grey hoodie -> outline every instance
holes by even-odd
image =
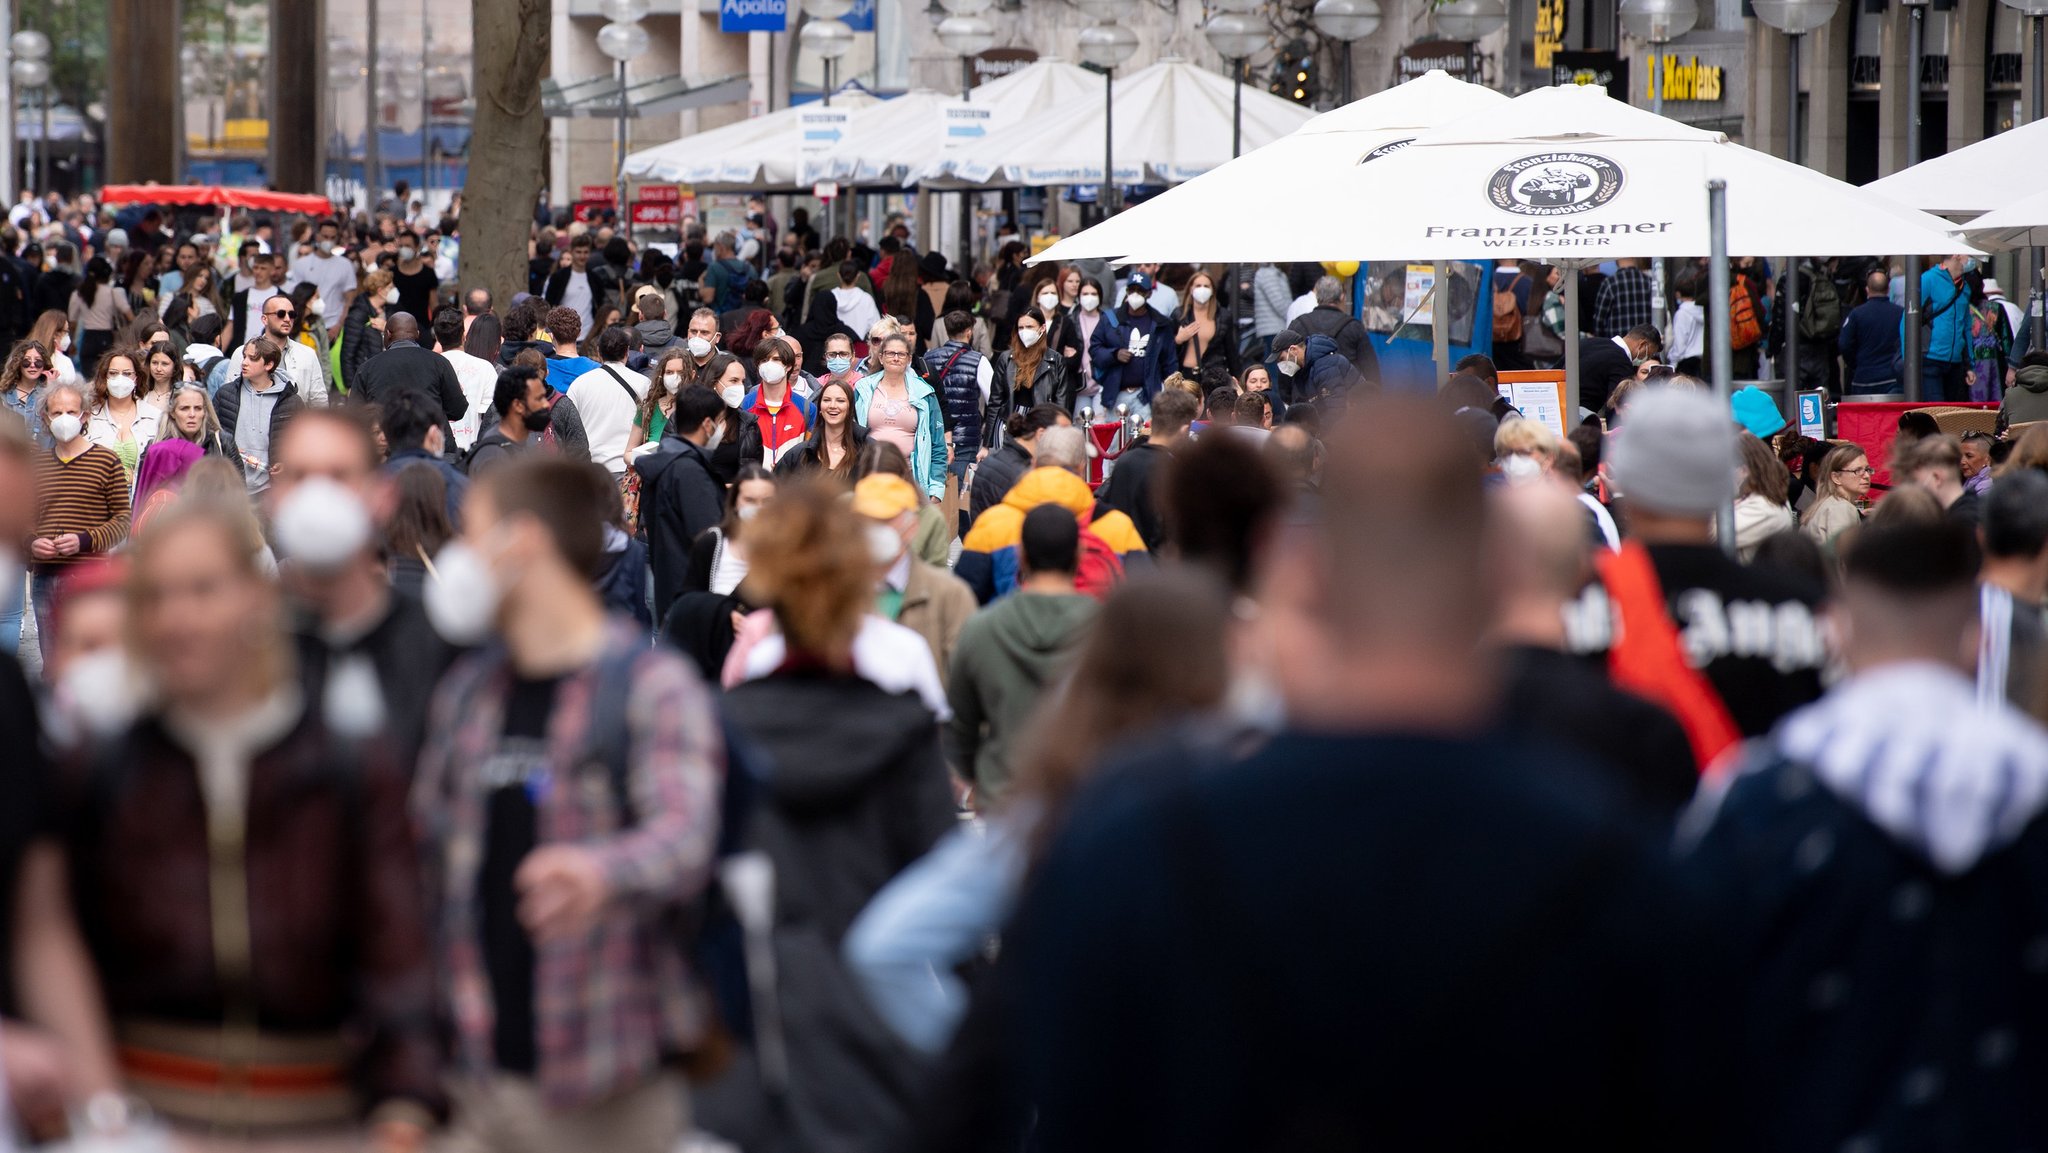
[[[643,338],[645,352],[652,358],[678,343],[671,322],[665,318],[644,320],[633,327]]]
[[[1012,738],[1026,727],[1046,687],[1066,670],[1099,605],[1085,594],[1022,593],[1001,599],[971,618],[962,630],[955,649],[949,681],[949,697],[954,715],[947,728],[945,744],[949,762],[987,798],[998,797],[1009,781]]]

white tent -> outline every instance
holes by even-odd
[[[1113,83],[1114,175],[1117,183],[1180,183],[1225,163],[1231,158],[1232,82],[1227,76],[1178,60],[1164,60]],[[925,165],[918,176],[930,180],[949,176],[975,183],[1058,185],[1102,183],[1105,139],[1104,104],[1099,87],[1093,97],[1073,101]],[[1243,146],[1257,149],[1301,127],[1313,116],[1309,110],[1248,84],[1243,91]]]
[[[628,154],[624,169],[629,176],[702,185],[737,185],[773,188],[797,187],[799,150],[797,146],[798,114],[820,105],[806,104],[782,109]],[[879,103],[875,97],[863,90],[849,87],[833,94],[832,107],[859,110]]]
[[[864,184],[882,181],[901,182],[946,150],[946,109],[963,107],[959,95],[922,89],[860,108],[853,114],[848,149],[814,158],[799,168],[797,184],[830,179]],[[972,89],[967,103],[990,112],[984,127],[991,133],[1029,122],[1049,110],[1089,96],[1099,100],[1100,78],[1068,62],[1047,59],[1038,61]]]
[[[1867,188],[1899,203],[1944,216],[1966,218],[2003,208],[2041,190],[2048,168],[2048,121],[2036,121],[1922,162],[1869,184]]]
[[[1091,258],[1118,258],[1140,251],[1159,251],[1182,240],[1190,220],[1235,221],[1254,212],[1287,210],[1303,188],[1339,178],[1363,162],[1399,149],[1425,130],[1457,118],[1504,104],[1508,98],[1494,90],[1454,78],[1439,69],[1315,117],[1295,132],[1229,162],[1052,246],[1032,262]]]
[[[1791,163],[1736,145],[1719,133],[1693,128],[1615,100],[1597,86],[1544,87],[1420,134],[1412,144],[1326,181],[1304,185],[1285,203],[1241,205],[1221,228],[1216,215],[1181,217],[1160,248],[1122,253],[1131,259],[1224,262],[1427,259],[1488,261],[1519,256],[1551,260],[1704,255],[1710,251],[1706,183],[1712,177],[1727,181],[1729,252],[1741,254],[1820,253],[1839,254],[1971,252],[1944,221]]]

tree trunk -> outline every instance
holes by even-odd
[[[500,310],[508,307],[513,295],[527,288],[528,246],[543,170],[548,127],[542,110],[541,81],[550,60],[551,8],[549,0],[472,0],[476,105],[461,216],[461,277],[465,291],[479,286],[488,289]]]

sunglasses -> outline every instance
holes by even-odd
[[[21,366],[24,372],[42,372],[46,367],[42,362],[26,361]]]
[[[268,312],[264,315],[272,317],[287,318],[287,319],[295,317],[296,311],[292,309],[283,309]]]

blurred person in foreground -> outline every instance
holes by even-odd
[[[970,587],[944,568],[921,561],[911,546],[920,526],[919,512],[926,504],[911,483],[890,473],[876,473],[862,479],[854,488],[851,510],[861,518],[864,538],[878,573],[875,610],[879,615],[917,633],[927,644],[943,685],[962,630],[979,606]]]
[[[2048,1131],[2033,1090],[2048,1072],[2043,973],[2048,970],[2048,915],[2038,895],[2048,860],[2048,830],[2038,818],[2048,800],[2048,735],[2021,711],[1982,703],[1969,675],[1975,642],[1977,551],[1967,528],[1938,519],[1871,522],[1845,542],[1836,631],[1848,673],[1821,701],[1790,714],[1768,739],[1748,749],[1741,768],[1703,811],[1685,864],[1702,882],[1727,891],[1730,976],[1741,990],[1739,1090],[1724,1107],[1743,1124],[1736,1147],[1758,1149],[2041,1148]]]
[[[432,626],[421,599],[394,588],[380,549],[380,532],[397,504],[392,478],[379,472],[375,446],[359,415],[349,408],[309,409],[283,431],[275,450],[276,471],[267,506],[279,559],[279,579],[293,611],[299,670],[306,699],[321,709],[331,724],[358,736],[379,732],[392,742],[404,771],[409,773],[426,734],[428,701],[434,685],[459,650]]]
[[[1566,613],[1592,576],[1591,554],[1584,537],[1583,510],[1566,484],[1545,482],[1510,486],[1493,494],[1493,510],[1501,528],[1502,579],[1499,610],[1492,634],[1507,668],[1502,715],[1511,727],[1555,742],[1593,758],[1648,816],[1669,828],[1694,794],[1698,776],[1685,732],[1671,715],[1650,702],[1613,686],[1601,671],[1567,650]]]
[[[1085,433],[1080,429],[1061,425],[1041,431],[1035,443],[1033,468],[1018,479],[999,503],[986,511],[969,530],[954,572],[971,587],[984,606],[1016,590],[1018,575],[1018,546],[1023,518],[1031,509],[1046,503],[1056,504],[1073,514],[1082,527],[1082,555],[1078,586],[1088,594],[1104,598],[1123,578],[1127,565],[1147,556],[1147,548],[1130,516],[1119,510],[1098,507],[1095,496],[1081,475],[1086,469]]]
[[[2040,719],[2048,701],[2048,666],[2048,628],[2044,628],[2044,601],[2048,601],[2048,476],[2030,468],[2003,476],[1984,498],[1978,538],[1983,554],[1979,607],[1980,639],[1976,667],[1980,703],[1988,705],[2003,701]]]
[[[441,1103],[427,931],[401,770],[383,744],[336,733],[300,691],[280,598],[247,544],[247,510],[209,498],[186,500],[159,516],[131,553],[129,655],[139,718],[107,736],[66,781],[62,863],[23,891],[25,933],[61,933],[64,888],[70,890],[105,1003],[77,1001],[92,991],[74,979],[45,1011],[77,1053],[115,1052],[127,1087],[181,1132],[181,1147],[194,1150],[341,1150],[362,1148],[365,1123],[375,1150],[417,1150]]]
[[[1060,1151],[1282,1148],[1675,1148],[1711,1144],[1710,1085],[1679,1057],[1714,1070],[1712,1035],[1664,1017],[1691,1002],[1694,911],[1619,799],[1588,781],[1576,760],[1483,733],[1496,702],[1497,676],[1480,643],[1494,610],[1482,489],[1460,436],[1433,403],[1389,396],[1358,405],[1327,466],[1320,522],[1281,529],[1263,568],[1263,621],[1289,659],[1274,666],[1290,727],[1249,757],[1135,750],[1077,802],[1004,944],[1023,1095],[1036,1108],[1036,1138]]]
[[[536,457],[507,463],[480,480],[469,496],[463,538],[442,551],[429,609],[443,633],[482,648],[455,665],[434,694],[432,737],[421,755],[412,811],[426,838],[429,885],[438,905],[441,997],[453,1016],[458,1118],[449,1148],[457,1150],[604,1150],[619,1153],[671,1153],[685,1128],[688,1103],[673,1061],[697,1052],[706,1041],[706,1007],[672,932],[674,913],[706,885],[716,842],[724,750],[710,697],[679,655],[646,645],[642,632],[607,613],[591,583],[603,559],[605,521],[615,487],[601,466]]]
[[[905,1121],[917,1079],[915,1059],[851,988],[839,950],[849,926],[871,896],[957,823],[935,713],[915,694],[883,687],[858,668],[857,641],[873,619],[875,569],[862,518],[848,511],[836,485],[813,481],[785,487],[749,526],[750,575],[770,602],[784,656],[766,674],[731,688],[724,698],[726,716],[771,767],[745,840],[774,863],[775,959],[790,1090],[781,1110],[745,1109],[740,1116],[706,1117],[706,1127],[749,1148],[847,1149],[883,1145]],[[734,1127],[749,1116],[773,1129],[776,1145]],[[753,1065],[741,1064],[729,1094],[745,1100]]]

